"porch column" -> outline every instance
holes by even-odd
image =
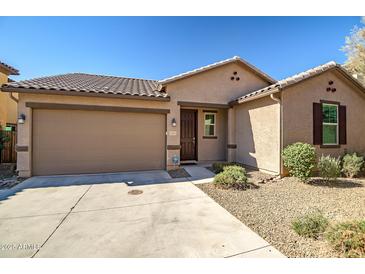
[[[227,161],[231,162],[235,162],[236,160],[236,150],[237,146],[236,143],[235,124],[235,111],[234,107],[232,107],[228,109],[228,114],[227,129],[228,133],[227,144]]]

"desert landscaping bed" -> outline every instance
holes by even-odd
[[[319,209],[333,223],[351,220],[365,219],[365,180],[340,179],[336,182],[326,183],[314,179],[308,184],[300,182],[295,178],[289,177],[277,180],[266,179],[264,184],[258,183],[267,176],[255,171],[249,171],[248,175],[250,183],[254,183],[259,187],[245,190],[226,190],[217,188],[211,183],[196,185],[223,207],[288,257],[340,257],[327,242],[322,239],[315,240],[301,237],[294,232],[291,225],[294,219],[313,210]]]

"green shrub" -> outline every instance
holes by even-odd
[[[326,156],[322,155],[318,162],[318,170],[321,177],[328,181],[332,179],[336,179],[340,176],[341,172],[341,162],[339,158],[335,158],[330,156]]]
[[[355,153],[351,154],[346,154],[343,158],[342,170],[343,174],[347,177],[354,178],[352,177],[358,176],[362,169],[364,165],[364,158],[360,156],[359,156]]]
[[[284,165],[289,171],[290,175],[298,178],[302,181],[306,182],[310,176],[315,165],[315,149],[312,145],[298,142],[290,145],[286,147],[283,151],[283,161]]]
[[[331,227],[326,234],[327,239],[334,248],[336,250],[340,252],[343,256],[348,257],[365,257],[365,220],[360,221],[348,222],[338,224]]]
[[[231,162],[217,162],[212,164],[212,168],[214,172],[215,173],[217,174],[222,172],[223,171],[225,167],[230,166],[239,166],[243,167],[243,165],[239,163]]]
[[[323,234],[327,227],[329,223],[326,217],[319,211],[315,211],[298,218],[292,222],[292,227],[295,232],[299,235],[304,237],[317,239]]]
[[[225,189],[231,188],[236,189],[245,189],[247,186],[247,177],[246,172],[244,168],[239,166],[225,166],[223,172],[219,173],[215,176],[214,181],[215,186]]]

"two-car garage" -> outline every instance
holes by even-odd
[[[34,107],[32,113],[32,175],[74,174],[89,173],[130,171],[161,169],[165,169],[166,149],[166,113],[160,112],[149,112],[145,110],[108,109],[94,110],[96,108],[84,109],[71,108],[66,109],[47,107]]]
[[[37,78],[16,82],[12,82],[2,86],[0,91],[18,94],[18,107],[19,123],[17,131],[17,168],[19,176],[24,177],[39,175],[83,174],[166,169],[167,155],[166,138],[167,116],[170,112],[171,104],[171,98],[159,81],[133,78],[81,73],[68,73],[57,75]]]

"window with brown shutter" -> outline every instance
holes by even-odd
[[[339,144],[343,145],[347,143],[347,131],[346,110],[346,106],[340,105],[339,108]]]
[[[337,102],[325,101],[321,100],[321,103],[313,103],[313,145],[321,145],[321,147],[339,147],[339,145],[346,144],[347,140],[346,119],[346,106],[342,106]]]
[[[313,144],[316,145],[321,145],[322,143],[322,104],[320,103],[313,103]]]

